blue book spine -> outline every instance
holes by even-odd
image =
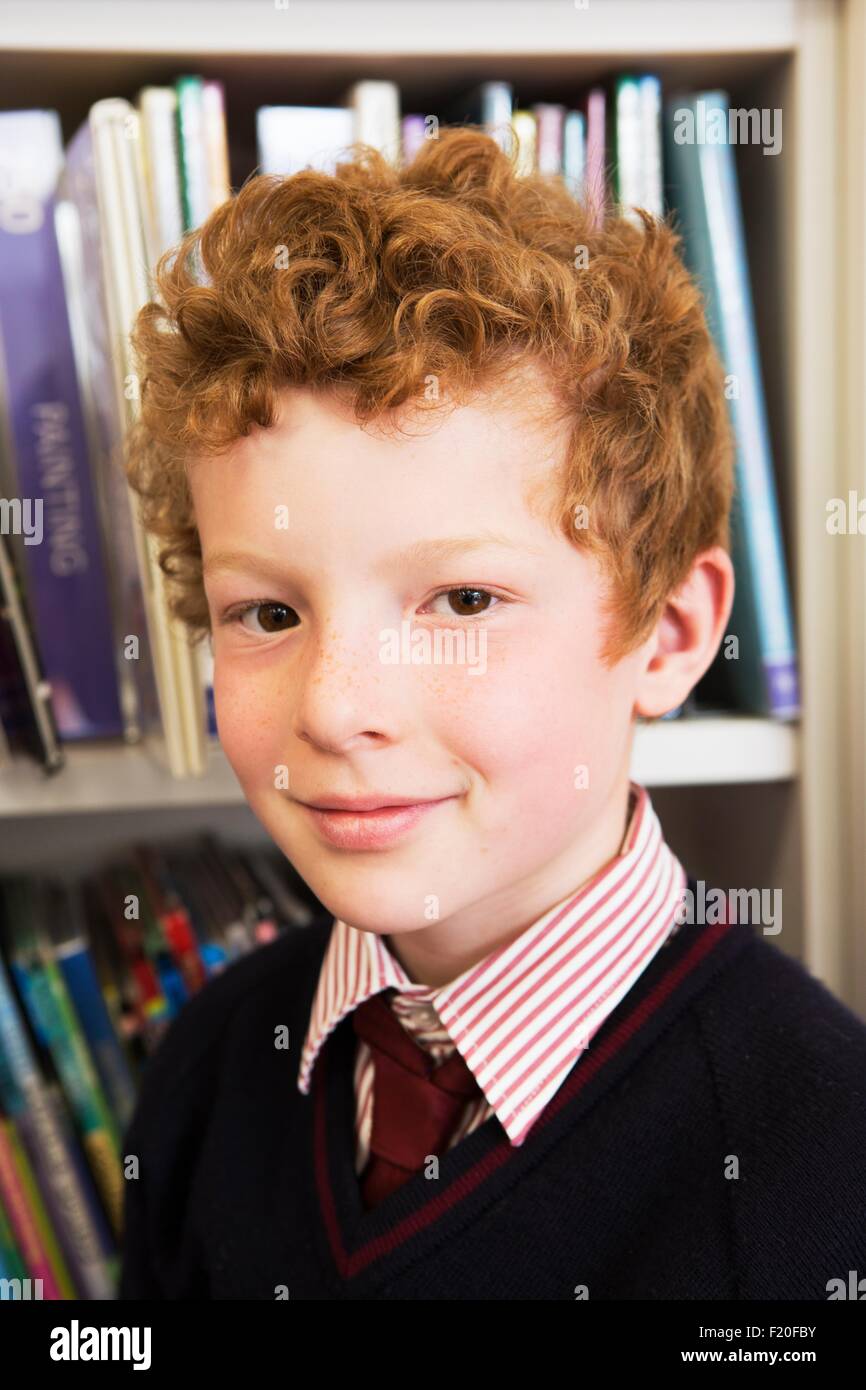
[[[136,1094],[132,1076],[103,998],[88,949],[81,942],[55,949],[55,958],[62,973],[102,1084],[120,1129],[124,1131],[133,1116]]]
[[[228,955],[224,948],[215,943],[204,942],[200,946],[201,956],[209,977],[216,975],[228,964]]]
[[[730,383],[729,403],[736,448],[736,489],[731,521],[737,586],[732,625],[744,642],[755,644],[754,662],[747,650],[734,665],[733,677],[747,709],[781,718],[795,718],[800,708],[796,645],[777,501],[733,147],[728,141],[729,97],[722,91],[672,99],[668,104],[667,143],[672,196],[680,217],[687,261],[704,290],[708,322]]]
[[[586,135],[585,126],[585,118],[582,112],[574,110],[567,113],[564,125],[563,148],[563,176],[566,187],[573,197],[579,200],[583,195]]]
[[[154,964],[165,999],[169,1015],[172,1019],[178,1015],[189,998],[189,993],[181,973],[167,953],[160,953]]]
[[[61,130],[55,111],[0,112],[0,364],[22,512],[23,552],[38,643],[60,736],[66,740],[119,736],[122,728],[113,645],[110,601],[54,217],[54,193],[63,158]]]

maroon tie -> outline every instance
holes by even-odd
[[[361,1178],[361,1192],[365,1207],[372,1208],[422,1168],[429,1154],[442,1158],[468,1101],[482,1094],[474,1076],[457,1049],[440,1064],[413,1039],[394,1014],[382,993],[361,1003],[352,1014],[355,1032],[370,1046],[374,1064],[373,1111],[369,1159]]]

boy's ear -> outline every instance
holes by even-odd
[[[658,717],[675,708],[683,702],[712,662],[726,629],[733,601],[735,583],[733,567],[728,553],[719,545],[698,554],[685,582],[669,599],[654,631],[644,647],[644,656],[638,676],[634,713],[647,718]]]

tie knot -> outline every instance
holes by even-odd
[[[366,1205],[373,1206],[424,1166],[428,1157],[443,1155],[468,1103],[482,1094],[479,1085],[457,1049],[439,1065],[409,1034],[396,1017],[382,993],[363,1002],[352,1014],[354,1030],[369,1046],[374,1064],[372,1124],[369,1163],[362,1180],[362,1191]]]
[[[376,1062],[383,1057],[413,1075],[448,1093],[468,1099],[480,1095],[480,1089],[473,1074],[456,1046],[450,1056],[437,1064],[432,1055],[413,1037],[396,1016],[383,992],[369,998],[354,1010],[352,1017],[355,1033],[368,1044]]]

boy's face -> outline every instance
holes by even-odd
[[[346,406],[304,388],[284,391],[276,425],[237,442],[228,455],[197,461],[190,476],[213,632],[216,707],[221,742],[254,813],[330,912],[359,928],[393,935],[430,929],[458,935],[468,952],[492,930],[521,930],[618,852],[623,832],[639,650],[609,668],[602,664],[604,577],[598,562],[555,531],[529,492],[558,466],[565,446],[565,427],[542,427],[519,406],[483,397],[431,425],[429,418],[408,437],[361,429]],[[302,803],[364,797],[432,804],[419,812],[318,815]]]

